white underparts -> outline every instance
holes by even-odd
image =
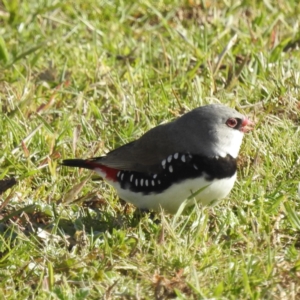
[[[141,192],[133,192],[128,189],[121,189],[119,182],[110,182],[116,189],[120,198],[133,204],[139,208],[158,211],[162,208],[169,213],[176,213],[179,207],[183,202],[185,200],[195,193],[197,194],[195,197],[189,200],[188,206],[194,204],[195,200],[203,205],[208,205],[213,202],[216,203],[227,196],[231,190],[234,184],[236,178],[236,174],[230,178],[218,179],[208,181],[203,177],[192,179],[187,179],[184,181],[172,185],[161,193],[156,193],[145,195]],[[149,184],[148,180],[144,180],[147,187]],[[154,186],[155,182],[152,180],[150,185]],[[203,189],[198,195],[197,191],[201,190]],[[158,184],[160,184],[160,180],[158,180]]]
[[[208,205],[217,202],[228,195],[234,184],[236,177],[236,172],[233,176],[222,179],[207,180],[207,174],[203,172],[199,177],[186,179],[172,184],[163,190],[159,190],[159,186],[174,172],[176,172],[176,162],[171,160],[181,159],[181,163],[188,164],[193,157],[189,154],[181,154],[176,153],[167,157],[167,159],[162,160],[161,164],[164,170],[166,178],[159,174],[148,175],[143,178],[136,174],[125,175],[125,171],[118,171],[117,176],[118,180],[114,181],[106,178],[106,173],[99,168],[94,170],[112,185],[117,191],[120,198],[135,205],[139,208],[159,211],[162,207],[166,212],[175,213],[184,200],[188,199],[191,195],[196,194],[189,202],[188,206],[193,204],[195,200],[204,205]],[[197,164],[193,163],[191,168],[198,170]],[[129,188],[130,185],[136,188]],[[146,188],[147,193],[143,192]],[[122,182],[123,188],[120,187]],[[135,190],[138,186],[139,190]]]

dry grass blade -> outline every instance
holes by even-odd
[[[213,73],[214,77],[218,71],[225,56],[233,46],[236,43],[238,35],[237,34],[233,34],[235,35],[230,39],[228,43],[225,47],[220,54],[217,59],[217,61],[214,66]]]
[[[81,191],[84,186],[89,179],[90,179],[91,175],[90,174],[87,178],[75,185],[69,190],[65,193],[61,200],[58,201],[58,205],[60,203],[69,204],[75,201],[78,195]]]

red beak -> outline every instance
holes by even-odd
[[[255,123],[246,118],[242,121],[242,126],[240,130],[245,133],[246,133],[254,129]]]

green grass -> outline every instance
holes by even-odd
[[[299,22],[300,6],[296,0],[281,1],[111,1],[1,0],[0,5],[0,179],[16,177],[19,183],[1,195],[0,226],[0,299],[298,299],[300,295],[300,218],[299,214],[300,148],[300,79]],[[240,156],[238,181],[229,197],[214,208],[195,208],[182,216],[157,215],[158,222],[145,215],[139,219],[134,213],[134,207],[120,202],[113,189],[85,171],[60,167],[59,161],[64,158],[99,156],[140,136],[155,125],[168,121],[195,107],[214,102],[220,102],[237,109],[256,121],[256,129],[245,137]]]

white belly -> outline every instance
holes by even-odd
[[[230,178],[218,179],[211,181],[207,181],[203,178],[189,179],[173,185],[161,193],[144,195],[140,192],[136,193],[126,189],[121,189],[119,182],[109,182],[117,191],[120,198],[135,205],[136,206],[141,209],[146,209],[158,211],[162,208],[166,211],[173,214],[176,213],[180,205],[193,194],[195,193],[195,196],[188,200],[187,206],[193,205],[195,200],[203,205],[208,205],[213,201],[217,202],[228,195],[234,184],[236,178],[236,174]],[[196,192],[200,190],[200,193]]]

